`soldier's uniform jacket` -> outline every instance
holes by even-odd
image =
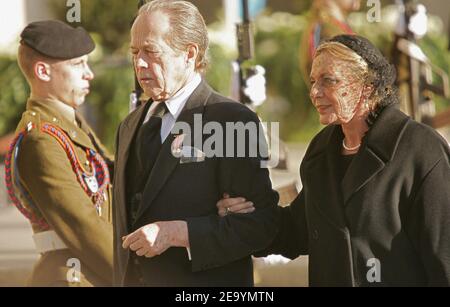
[[[67,285],[82,286],[97,286],[110,285],[112,279],[113,253],[111,214],[110,206],[111,202],[110,185],[103,194],[105,199],[101,206],[101,213],[99,214],[92,199],[82,188],[66,152],[61,143],[57,138],[41,130],[44,124],[48,124],[61,129],[68,137],[73,144],[74,151],[79,162],[87,172],[93,171],[88,159],[87,151],[92,150],[104,155],[105,161],[110,161],[105,150],[88,125],[79,116],[80,127],[67,119],[45,101],[28,100],[26,109],[18,126],[16,133],[23,131],[32,125],[33,127],[25,136],[20,144],[17,159],[17,168],[21,184],[26,191],[39,212],[50,227],[64,243],[67,248],[44,252],[34,267],[29,284],[35,286]],[[41,233],[45,230],[38,224],[31,222],[34,234]]]

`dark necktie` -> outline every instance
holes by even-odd
[[[161,147],[161,132],[162,118],[167,111],[166,103],[160,102],[153,111],[149,119],[139,129],[136,139],[136,146],[138,158],[138,164],[143,172],[142,177],[143,181],[146,182],[159,154]]]
[[[134,154],[131,155],[127,172],[127,192],[130,202],[128,212],[130,220],[130,228],[135,221],[137,212],[138,212],[142,198],[142,193],[144,189],[162,146],[161,139],[161,127],[163,115],[167,112],[167,108],[165,102],[160,102],[153,111],[148,121],[142,124],[137,133],[134,143]]]

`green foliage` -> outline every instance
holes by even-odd
[[[424,52],[430,59],[431,63],[438,67],[444,71],[448,74],[450,71],[450,52],[445,51],[448,45],[448,40],[449,38],[443,35],[438,35],[432,33],[424,38],[420,43],[420,45]],[[438,112],[450,107],[450,99],[446,99],[442,97],[438,96],[434,96],[433,100],[436,104],[436,108]],[[433,80],[435,85],[442,86],[441,79],[434,76]]]
[[[92,33],[98,33],[100,39],[99,43],[104,48],[107,53],[117,52],[119,50],[123,52],[127,47],[129,43],[129,34],[132,22],[137,12],[138,1],[130,0],[81,0],[81,25],[88,31]],[[66,15],[69,8],[66,5],[66,1],[56,0],[51,1],[53,10],[57,18],[61,20],[66,20]]]
[[[396,22],[392,17],[395,13],[396,7],[391,5],[385,6],[382,10],[382,16],[386,16],[385,22],[377,23],[368,23],[366,19],[365,12],[356,13],[351,15],[350,22],[353,29],[359,34],[366,37],[374,43],[382,52],[385,56],[391,59],[394,36],[393,30]],[[434,66],[438,67],[449,74],[450,70],[450,53],[447,49],[449,38],[444,34],[443,36],[442,21],[436,16],[429,16],[428,28],[429,27],[427,35],[418,41],[418,44]],[[436,104],[436,108],[438,112],[449,107],[450,107],[450,100],[439,96],[434,96],[433,100]],[[433,84],[438,86],[442,86],[441,80],[435,76]]]
[[[320,127],[318,120],[309,98],[308,89],[299,69],[299,50],[302,33],[306,20],[305,14],[300,16],[287,13],[274,13],[269,15],[261,16],[256,23],[257,28],[256,43],[256,62],[264,66],[266,70],[268,97],[268,101],[261,107],[259,111],[264,121],[274,121],[283,122],[280,126],[282,138],[286,140],[306,141],[310,139],[311,135],[318,131]]]
[[[87,98],[87,104],[93,110],[94,114],[96,131],[103,142],[112,151],[115,140],[115,134],[120,122],[128,115],[129,105],[129,96],[134,87],[134,76],[131,63],[126,61],[119,61],[121,62],[108,64],[102,63],[98,63],[92,67],[96,76],[91,85],[92,92]]]
[[[232,57],[224,51],[223,47],[215,43],[211,43],[209,53],[210,66],[207,71],[205,77],[208,82],[216,91],[221,93],[224,95],[228,95],[230,92],[230,85],[232,73],[231,66]]]
[[[29,87],[18,66],[16,60],[2,55],[0,58],[0,136],[8,133],[14,130],[17,123],[20,119],[21,113],[24,111],[27,98],[29,94]]]

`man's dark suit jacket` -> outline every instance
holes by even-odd
[[[118,129],[116,148],[116,172],[114,188],[115,281],[117,285],[131,285],[128,278],[132,267],[138,269],[145,285],[154,286],[253,286],[253,270],[251,254],[266,247],[274,239],[277,229],[276,223],[278,194],[272,190],[268,169],[260,167],[261,157],[245,157],[237,158],[217,157],[207,158],[202,162],[180,163],[180,159],[173,156],[171,149],[175,136],[171,134],[165,140],[156,162],[146,183],[136,221],[131,225],[127,219],[126,184],[126,167],[131,145],[147,108],[141,106],[123,121]],[[173,220],[187,220],[192,261],[190,261],[185,248],[172,247],[160,255],[152,258],[138,257],[133,253],[122,248],[122,236],[152,222]],[[203,80],[186,103],[177,121],[189,123],[193,132],[194,115],[202,115],[203,124],[214,121],[225,127],[227,122],[238,122],[260,124],[256,114],[243,105],[215,93]],[[233,196],[241,196],[252,200],[256,208],[253,213],[230,215],[222,218],[218,216],[216,204],[225,192]],[[247,135],[245,142],[255,144],[256,140]],[[199,135],[204,141],[212,135]],[[223,138],[227,137],[225,132]]]

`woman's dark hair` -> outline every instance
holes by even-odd
[[[393,65],[389,63],[385,57],[381,53],[370,41],[363,37],[356,35],[338,35],[326,41],[329,42],[337,42],[351,49],[363,59],[368,65],[369,71],[368,82],[375,88],[372,97],[376,98],[377,103],[369,115],[367,121],[370,127],[372,126],[376,119],[385,107],[398,103],[398,94],[396,86],[394,85],[396,78],[396,71]]]

